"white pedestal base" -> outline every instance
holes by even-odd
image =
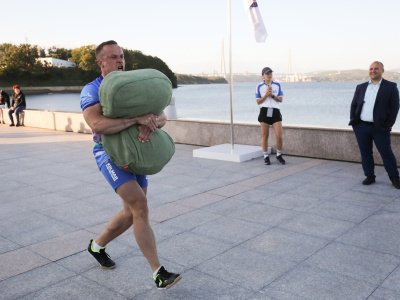
[[[202,148],[193,150],[193,157],[211,159],[228,161],[235,162],[241,162],[249,160],[255,158],[264,156],[259,146],[242,145],[238,144],[234,144],[233,151],[232,150],[232,144],[222,144],[214,146]]]

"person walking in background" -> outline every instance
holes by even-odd
[[[12,102],[11,105],[9,112],[8,112],[11,122],[10,126],[19,126],[23,125],[20,122],[20,115],[23,110],[26,109],[26,103],[25,96],[21,90],[20,86],[18,85],[14,85],[13,88]],[[14,124],[13,113],[15,113],[17,121],[16,125]]]
[[[268,148],[269,126],[271,125],[274,129],[276,141],[276,152],[277,150],[276,159],[284,166],[285,161],[282,155],[283,140],[282,139],[282,117],[279,105],[283,100],[283,92],[279,83],[273,81],[273,69],[266,67],[261,70],[263,82],[259,83],[257,86],[255,95],[257,104],[260,108],[260,112],[257,120],[260,122],[261,134],[261,147],[263,152],[265,165],[270,165],[270,160],[268,152]]]
[[[366,177],[361,184],[368,185],[375,183],[374,163],[373,154],[373,141],[382,158],[385,169],[394,187],[400,189],[399,173],[397,167],[397,163],[391,147],[390,132],[396,120],[399,109],[399,92],[396,83],[388,81],[382,78],[384,71],[384,67],[381,62],[375,61],[370,65],[369,72],[370,80],[357,86],[351,105],[350,112],[350,122],[356,137],[361,155],[362,165],[364,173]]]
[[[116,42],[111,40],[100,44],[96,49],[96,61],[101,70],[101,75],[82,89],[81,96],[81,106],[85,120],[93,132],[93,138],[95,145],[93,151],[97,165],[107,181],[123,201],[123,208],[111,220],[103,231],[94,239],[89,242],[88,251],[99,262],[102,267],[109,268],[114,268],[115,264],[105,250],[107,244],[127,230],[133,225],[133,229],[137,244],[147,260],[153,272],[153,278],[158,289],[169,288],[181,279],[181,275],[169,272],[160,264],[157,252],[155,237],[149,222],[149,212],[146,195],[148,183],[147,176],[135,174],[117,167],[110,159],[103,148],[101,134],[114,134],[134,125],[139,125],[139,140],[144,141],[148,140],[152,132],[157,128],[164,126],[166,122],[165,113],[158,116],[151,114],[129,119],[111,119],[103,115],[99,97],[99,88],[104,76],[113,71],[125,71],[125,62],[123,50]]]
[[[10,98],[8,94],[4,90],[0,90],[0,124],[5,124],[3,112],[3,107],[4,109],[7,105],[7,108],[10,108]]]

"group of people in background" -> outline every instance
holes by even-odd
[[[383,79],[384,67],[383,62],[375,61],[370,65],[369,72],[370,80],[357,86],[350,108],[350,120],[349,125],[353,128],[359,148],[365,178],[362,182],[363,185],[370,185],[374,183],[376,176],[374,171],[375,165],[373,154],[373,143],[382,157],[383,164],[392,184],[396,189],[400,189],[400,181],[396,158],[391,147],[391,131],[392,127],[395,123],[399,109],[399,92],[396,83]],[[264,156],[264,165],[271,165],[268,147],[269,126],[272,126],[275,132],[276,144],[276,158],[281,164],[285,164],[282,154],[282,116],[278,105],[283,101],[283,92],[279,83],[273,81],[272,69],[268,67],[264,67],[261,73],[263,81],[257,85],[255,94],[256,102],[260,108],[260,112],[258,118],[261,130],[261,146]]]
[[[21,117],[21,113],[26,109],[26,103],[25,96],[21,89],[19,85],[15,85],[11,88],[13,89],[13,93],[11,97],[11,102],[10,97],[8,93],[3,90],[0,90],[0,124],[5,124],[4,116],[3,112],[3,108],[9,108],[8,114],[11,122],[10,126],[23,126],[23,121]],[[13,114],[15,114],[16,120],[16,124],[14,123],[14,119]]]

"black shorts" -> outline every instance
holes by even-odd
[[[282,121],[282,116],[279,109],[275,108],[273,108],[273,112],[272,117],[267,117],[267,112],[268,108],[266,107],[262,107],[261,106],[260,111],[258,118],[258,120],[261,124],[261,122],[266,123],[270,125],[273,125],[274,123]]]

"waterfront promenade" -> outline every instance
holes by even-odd
[[[392,187],[382,166],[377,168],[377,184],[363,187],[359,182],[363,179],[361,164],[287,156],[286,166],[278,165],[273,157],[271,166],[264,166],[261,159],[238,163],[192,158],[194,146],[178,144],[175,156],[160,174],[151,176],[148,195],[151,219],[158,242],[160,259],[170,269],[182,273],[183,280],[169,290],[157,291],[151,277],[151,273],[129,231],[110,244],[107,250],[118,265],[115,270],[102,270],[86,252],[88,242],[120,207],[120,201],[106,183],[97,169],[91,153],[91,135],[24,127],[17,128],[0,125],[0,299],[255,299],[400,299],[400,192]]]

